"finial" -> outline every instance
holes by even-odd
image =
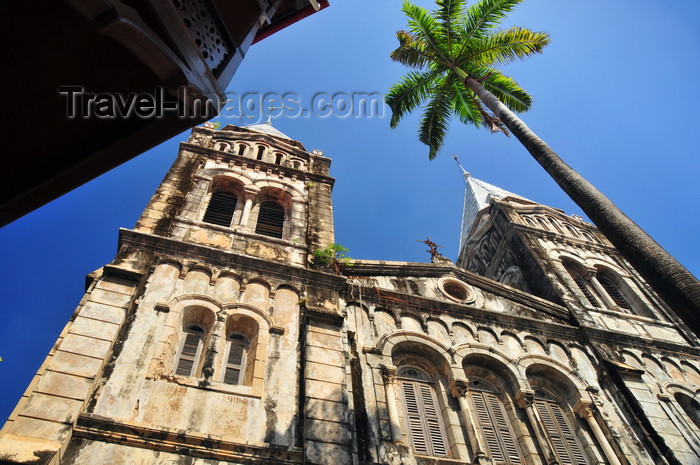
[[[286,105],[282,104],[281,106],[277,107],[273,105],[269,105],[268,107],[268,111],[269,111],[267,120],[264,124],[272,125],[271,120],[272,113],[274,110],[283,109],[293,110],[295,109]]]
[[[429,250],[425,250],[431,254],[431,258],[434,259],[438,257],[442,257],[442,254],[436,249],[439,247],[444,247],[441,245],[439,245],[433,242],[429,237],[430,236],[426,236],[426,240],[422,241],[423,240],[416,240],[419,242],[426,244],[429,248]]]
[[[268,107],[268,111],[269,110],[267,119],[264,124],[271,125],[272,125],[271,120],[271,115],[273,110],[277,109],[277,108],[271,105]]]
[[[467,172],[461,164],[458,158],[455,154],[452,154],[453,159],[454,158],[458,165],[461,170],[464,177],[465,181],[471,176],[469,172]]]

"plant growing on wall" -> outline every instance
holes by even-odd
[[[321,249],[317,249],[313,252],[312,263],[315,267],[322,269],[331,270],[338,274],[342,274],[340,267],[343,266],[350,266],[352,259],[346,255],[349,250],[338,243],[332,243]]]

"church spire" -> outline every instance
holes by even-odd
[[[488,207],[493,199],[501,199],[507,197],[525,198],[501,188],[475,178],[462,166],[457,157],[453,155],[459,166],[463,174],[465,181],[465,192],[461,231],[460,236],[460,248],[464,246],[479,212]]]

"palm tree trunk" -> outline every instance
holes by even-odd
[[[465,83],[520,141],[535,159],[596,225],[599,229],[624,257],[684,321],[696,334],[700,335],[700,282],[684,267],[629,218],[612,202],[565,162],[521,120],[474,78],[466,77]]]

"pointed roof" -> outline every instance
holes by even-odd
[[[513,197],[525,200],[530,200],[523,197],[496,186],[475,178],[460,165],[465,181],[465,193],[461,232],[460,237],[460,246],[464,245],[477,217],[478,213],[488,207],[493,199],[501,199],[507,197]]]
[[[291,145],[305,151],[307,151],[303,144],[300,142],[291,138],[274,127],[272,125],[270,119],[264,123],[255,125],[243,126],[238,126],[229,124],[219,130],[224,132],[228,131],[253,132],[270,136],[281,139],[287,144]],[[205,126],[210,123],[206,122]],[[210,128],[214,126],[206,126]]]
[[[245,128],[256,132],[267,134],[273,136],[278,137],[289,140],[293,140],[293,139],[272,126],[270,119],[268,119],[265,123],[261,124],[253,125],[249,126],[245,126]]]

